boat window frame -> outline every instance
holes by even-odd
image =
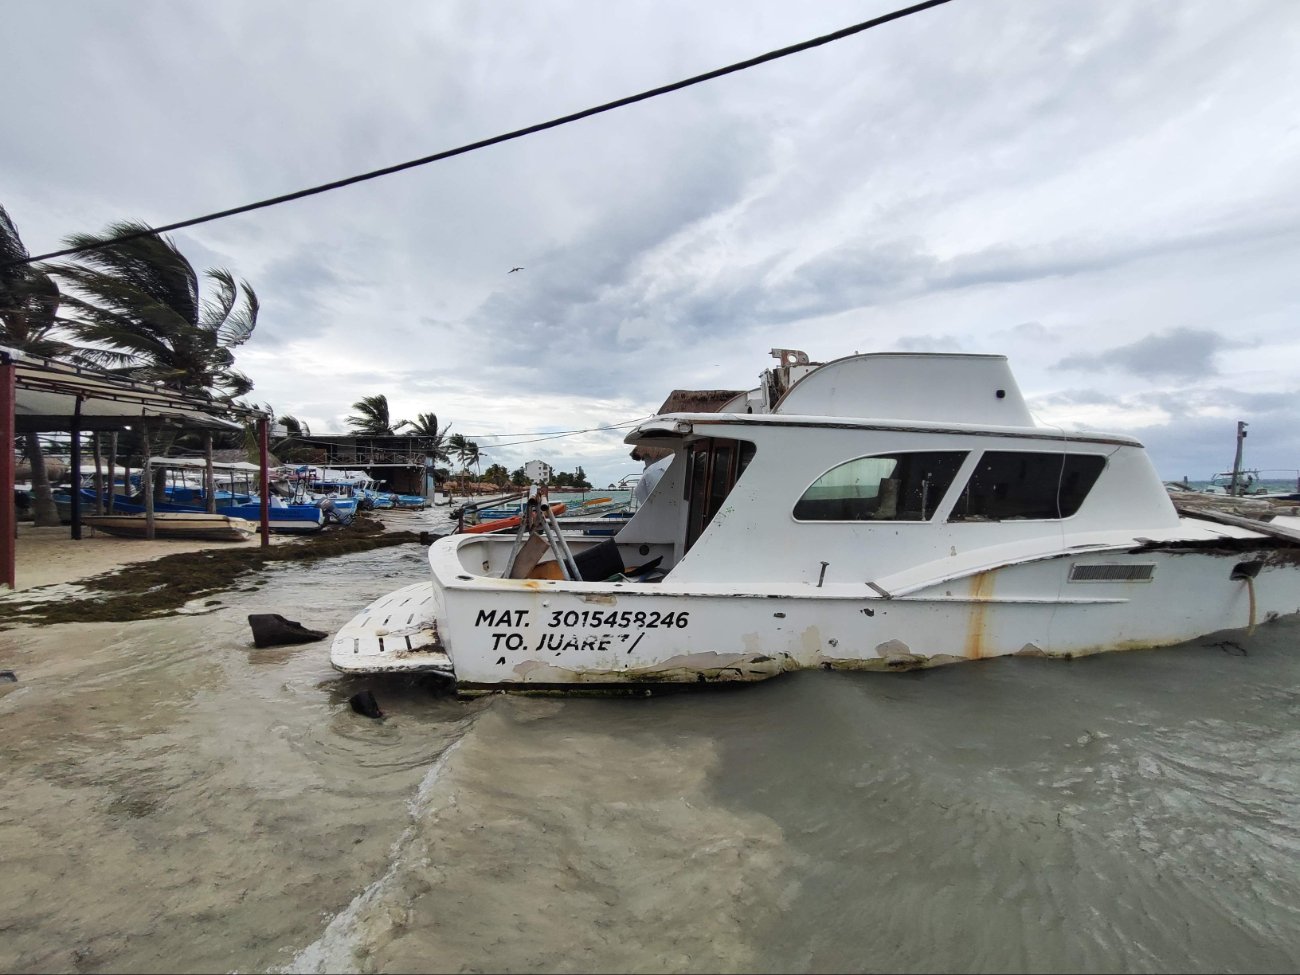
[[[945,523],[973,525],[1012,522],[1061,522],[1077,517],[1108,467],[1111,454],[1062,450],[1019,450],[1001,447],[979,451],[964,481],[954,495],[951,507],[946,513]],[[1062,462],[1055,499],[1058,513],[1054,515],[1010,515],[999,517],[966,517],[957,515],[962,499],[981,472],[985,460],[992,455],[1009,455],[1060,458]],[[1100,462],[1088,483],[1084,485],[1076,503],[1067,513],[1061,506],[1061,486],[1068,473],[1065,467],[1072,461]],[[1074,477],[1087,477],[1087,471],[1076,471]]]
[[[939,512],[945,512],[945,503],[976,450],[969,447],[956,447],[942,449],[890,450],[861,455],[836,464],[822,472],[804,488],[791,510],[791,517],[797,524],[929,524],[939,520]],[[928,509],[928,514],[920,518],[875,517],[845,518],[819,518],[799,517],[799,506],[808,500],[809,492],[831,474],[853,464],[876,459],[897,458],[905,456],[929,455],[953,455],[954,462],[945,482],[941,484],[933,499],[926,495],[922,512]],[[839,502],[847,499],[825,499]]]
[[[736,438],[712,437],[699,437],[685,444],[683,450],[686,462],[683,480],[683,497],[686,513],[683,554],[688,551],[704,533],[717,515],[757,453],[757,445],[752,441]],[[720,445],[728,449],[724,467],[717,464]],[[702,466],[699,458],[705,454]]]

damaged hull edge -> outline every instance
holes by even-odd
[[[1249,582],[1230,578],[1241,552],[1187,559],[1179,553],[1146,551],[1140,561],[1155,564],[1152,577],[1141,581],[1071,582],[1071,566],[1080,559],[1063,556],[1048,563],[992,569],[891,598],[858,586],[782,587],[772,592],[722,593],[679,590],[665,582],[651,586],[499,580],[480,576],[421,583],[380,598],[340,631],[330,652],[334,668],[346,673],[423,673],[451,679],[462,696],[504,691],[528,693],[619,693],[754,682],[796,669],[903,671],[1000,656],[1074,657],[1112,651],[1162,647],[1300,612],[1292,573],[1281,565],[1267,565]],[[1171,589],[1181,594],[1173,613],[1168,595]]]

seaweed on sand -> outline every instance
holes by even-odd
[[[247,577],[277,563],[294,562],[308,563],[347,554],[421,541],[421,534],[409,531],[385,532],[382,523],[372,518],[358,517],[347,529],[291,540],[267,547],[243,547],[236,549],[209,549],[173,554],[149,561],[128,564],[114,571],[76,581],[77,591],[64,598],[23,601],[20,594],[0,604],[0,630],[19,625],[37,625],[67,622],[125,622],[167,615],[197,598],[236,588]]]

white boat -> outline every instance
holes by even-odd
[[[1262,471],[1258,469],[1238,470],[1235,477],[1232,471],[1218,473],[1213,476],[1207,486],[1201,489],[1203,493],[1222,496],[1290,500],[1300,499],[1300,480],[1292,470]]]
[[[154,537],[159,540],[170,539],[225,541],[245,541],[253,537],[258,528],[257,524],[238,517],[200,512],[156,512],[153,516]],[[147,534],[146,514],[85,515],[82,519],[83,524],[96,530],[120,537],[145,538]]]
[[[775,349],[782,363],[717,413],[667,413],[638,424],[625,442],[673,451],[649,495],[615,537],[601,541],[541,530],[528,534],[447,535],[429,547],[431,579],[392,593],[357,616],[333,641],[331,664],[349,673],[430,672],[452,678],[458,692],[606,690],[762,679],[798,668],[899,670],[1009,655],[1061,657],[1170,645],[1300,612],[1300,531],[1212,511],[1180,515],[1140,443],[1129,437],[1036,426],[1004,356],[870,353],[814,365],[801,353]]]

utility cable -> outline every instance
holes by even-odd
[[[712,80],[842,39],[951,1],[946,0],[925,1],[836,31],[679,81],[618,99],[590,108],[475,142],[401,163],[290,193],[146,230],[139,231],[90,244],[56,251],[3,263],[0,267],[19,266],[98,249],[197,225],[318,194],[421,166],[554,128]]]
[[[465,435],[466,439],[520,436],[536,438],[488,445],[493,449],[526,444],[597,432],[613,431],[635,425],[651,417],[647,416],[613,425],[591,428],[549,432],[544,431],[520,433],[484,434]],[[281,439],[309,445],[328,446],[337,442],[332,439],[328,440],[320,439],[311,435],[289,435]],[[418,434],[396,434],[392,436],[419,439],[432,439]],[[354,432],[337,436],[366,437],[374,435]]]

